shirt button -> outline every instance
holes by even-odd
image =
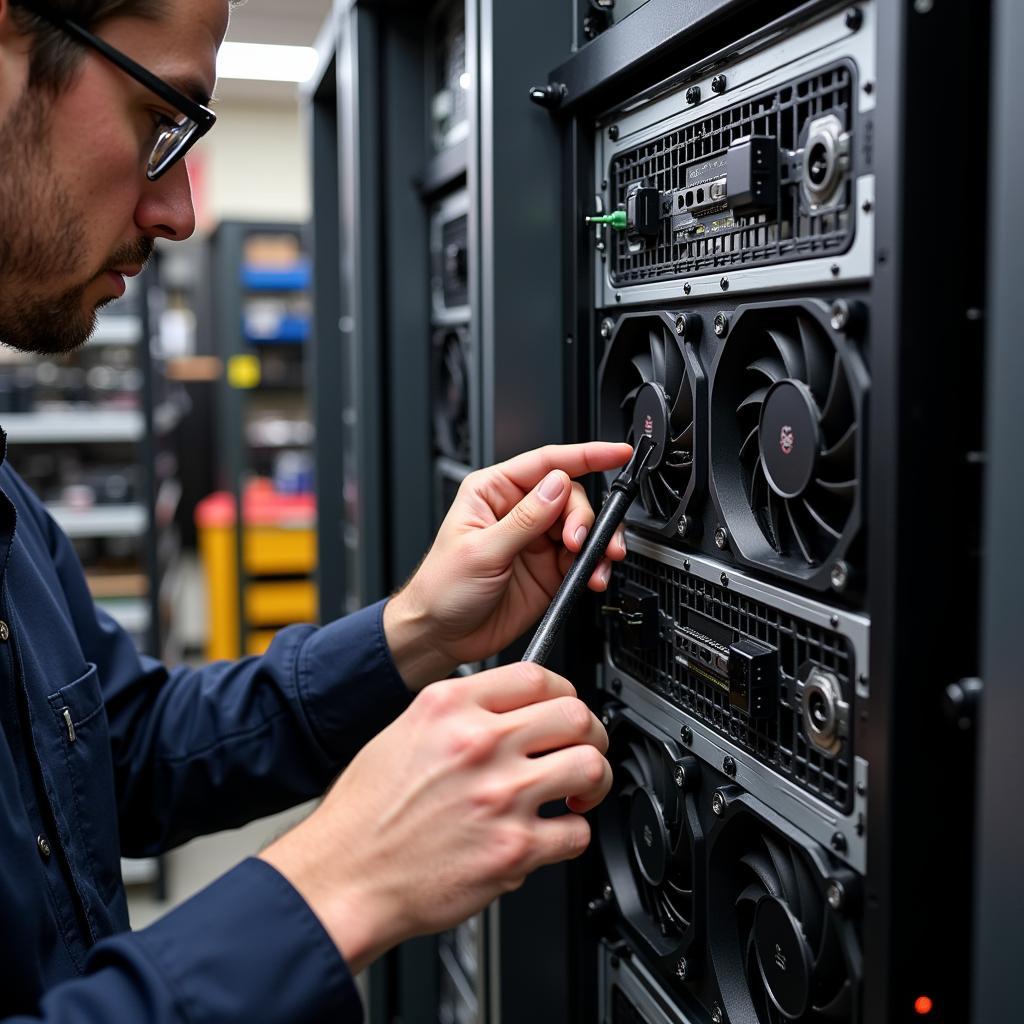
[[[37,836],[37,847],[41,856],[44,861],[48,861],[51,855],[51,847],[49,842],[45,835],[41,834]]]
[[[0,620],[0,641],[7,642],[10,636],[10,630],[8,624],[4,621]]]

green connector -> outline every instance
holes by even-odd
[[[616,210],[609,214],[593,216],[587,216],[585,219],[586,223],[599,224],[606,224],[616,230],[625,230],[627,226],[627,216],[625,210]]]

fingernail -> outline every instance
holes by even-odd
[[[626,539],[624,531],[619,535],[619,541],[623,552],[627,552],[627,548]]]
[[[578,546],[582,547],[583,544],[588,534],[588,529],[584,526],[579,526],[574,535],[574,539]]]
[[[560,497],[564,489],[564,480],[561,474],[556,471],[551,471],[541,483],[538,492],[540,497],[544,500],[550,502],[555,500]]]
[[[598,575],[602,584],[606,585],[610,582],[611,569],[611,565],[604,565],[599,571]]]

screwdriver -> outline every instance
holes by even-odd
[[[657,443],[645,433],[640,438],[629,461],[610,486],[610,491],[595,520],[593,528],[555,595],[522,658],[524,662],[545,664],[554,643],[579,596],[585,588],[614,534],[638,493],[646,465],[657,448]]]

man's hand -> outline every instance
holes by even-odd
[[[362,750],[312,815],[260,854],[293,884],[315,912],[355,973],[405,938],[450,928],[482,908],[498,895],[516,889],[534,868],[578,856],[589,844],[590,828],[581,814],[596,806],[610,789],[612,774],[606,758],[607,733],[566,680],[540,666],[519,663],[423,689],[409,709]],[[538,817],[539,805],[566,797],[573,813],[555,818]]]
[[[570,478],[623,466],[631,454],[630,445],[595,442],[586,444],[544,447],[466,477],[431,549],[412,578],[384,609],[384,627],[390,648],[403,679],[414,690],[451,672],[457,664],[485,660],[518,638],[544,613],[596,518],[581,485]],[[619,530],[590,581],[591,590],[602,591],[608,586],[612,560],[622,560],[626,553],[623,531]]]

